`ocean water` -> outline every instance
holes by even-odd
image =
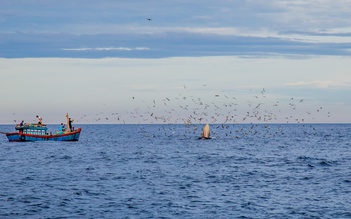
[[[30,142],[20,143],[8,142],[5,135],[0,135],[0,218],[351,218],[351,124],[297,124],[277,125],[211,125],[212,140],[198,140],[203,125],[80,125],[83,129],[79,142]],[[1,125],[0,131],[13,131],[13,126]],[[57,129],[56,125],[48,128]]]

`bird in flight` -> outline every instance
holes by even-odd
[[[151,18],[147,18],[148,21],[151,21],[153,19]]]

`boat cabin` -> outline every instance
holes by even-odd
[[[46,125],[30,124],[26,124],[23,126],[16,126],[15,129],[20,131],[19,132],[19,133],[35,135],[48,135],[47,130],[47,129]]]

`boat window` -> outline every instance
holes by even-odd
[[[46,130],[39,129],[41,130],[33,129],[26,129],[28,130],[23,130],[24,135],[25,134],[40,135],[44,135],[48,134],[46,132]]]

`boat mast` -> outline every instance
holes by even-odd
[[[67,126],[66,131],[68,132],[72,132],[71,131],[70,127],[71,128],[69,125],[69,114],[68,113],[66,114]]]

